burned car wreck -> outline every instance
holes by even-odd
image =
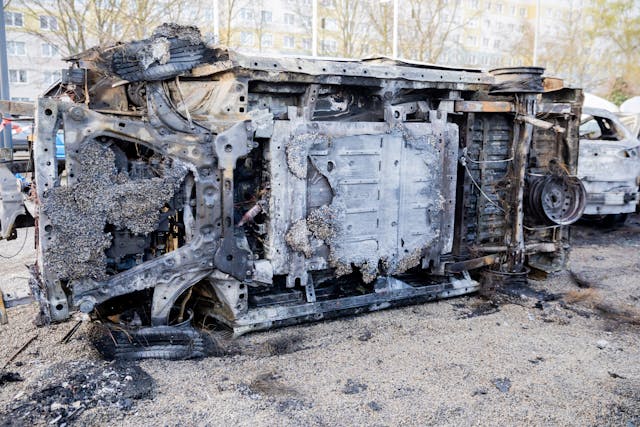
[[[199,329],[226,327],[236,335],[256,330],[465,294],[524,279],[531,268],[549,272],[563,269],[569,248],[567,225],[581,217],[586,195],[576,175],[582,93],[542,76],[542,68],[522,68],[481,71],[402,62],[383,58],[357,61],[245,56],[224,47],[205,45],[196,29],[164,24],[150,39],[97,48],[71,58],[60,84],[36,102],[31,192],[37,229],[37,263],[32,269],[31,285],[45,323],[63,321],[77,308],[128,334],[118,344],[121,356],[188,357],[205,353]],[[56,167],[55,138],[61,129],[64,133],[64,169]],[[2,222],[3,233],[13,224]]]
[[[604,110],[592,108],[583,108],[580,130],[580,150],[578,166],[578,174],[587,192],[587,198],[584,214],[585,218],[602,220],[606,223],[624,222],[628,214],[636,211],[639,199],[640,158],[638,154],[640,142],[631,131],[626,128],[615,114]]]

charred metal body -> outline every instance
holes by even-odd
[[[633,133],[624,126],[616,115],[607,111],[593,108],[584,108],[580,130],[580,152],[578,174],[587,190],[587,203],[584,214],[591,218],[603,218],[619,216],[624,216],[637,210],[640,197],[639,187],[640,181],[640,142]]]
[[[480,277],[522,277],[530,266],[550,272],[563,268],[569,246],[566,226],[583,207],[584,189],[570,178],[576,170],[581,91],[565,88],[544,92],[541,69],[500,70],[498,78],[478,70],[455,69],[387,60],[333,61],[316,59],[247,57],[219,47],[206,46],[194,30],[163,25],[151,39],[92,51],[70,59],[69,77],[53,94],[37,100],[33,187],[37,204],[38,258],[32,282],[45,321],[62,321],[76,308],[133,329],[182,325],[223,325],[238,333],[474,292],[480,288]],[[551,182],[562,184],[562,207],[552,213],[538,206],[540,198],[530,197],[529,190]],[[55,160],[55,134],[64,130],[65,170],[59,175]],[[481,275],[487,269],[500,274]]]

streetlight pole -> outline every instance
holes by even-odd
[[[4,3],[0,3],[0,99],[10,101],[9,86],[9,81],[7,57],[7,48],[5,28],[5,20]],[[13,151],[12,139],[11,134],[12,129],[11,124],[4,127],[2,140],[3,156],[0,156],[0,161],[11,160]]]
[[[318,53],[318,0],[312,0],[312,57],[316,57]]]
[[[534,38],[533,57],[532,66],[536,66],[538,62],[538,51],[540,24],[540,0],[537,0],[536,5],[535,27]]]
[[[392,55],[395,60],[398,56],[398,0],[393,0],[393,51]]]
[[[379,0],[381,5],[382,3],[385,9],[383,13],[384,13],[386,19],[388,9],[386,9],[387,5],[392,1],[393,12],[392,35],[392,58],[395,59],[398,57],[398,6],[399,0]]]
[[[219,0],[213,0],[213,32],[215,43],[220,43],[219,26]]]

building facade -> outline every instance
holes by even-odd
[[[34,100],[41,93],[57,81],[60,77],[60,71],[64,66],[58,46],[46,38],[39,35],[58,28],[57,18],[44,14],[35,17],[19,4],[5,10],[5,21],[10,90],[11,100],[24,101]]]
[[[456,66],[491,68],[532,63],[537,0],[399,0],[399,57]],[[219,41],[248,54],[312,55],[312,0],[219,0]],[[65,50],[60,44],[60,25],[70,26],[52,13],[40,12],[27,0],[13,0],[5,12],[11,98],[15,100],[33,100],[59,78],[61,70],[65,65],[61,58]],[[393,8],[393,0],[316,0],[318,4],[318,54],[322,56],[345,57],[391,56]],[[539,46],[541,50],[565,29],[567,17],[579,10],[584,3],[573,0],[541,0]],[[204,34],[213,32],[213,7],[211,1],[199,1],[182,4],[174,0],[175,7],[182,7],[181,12],[167,18],[199,26]],[[122,37],[132,38],[131,34]]]

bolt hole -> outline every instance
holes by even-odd
[[[53,113],[54,112],[50,109],[48,108],[44,110],[44,114],[47,116],[51,116]]]
[[[327,171],[330,172],[334,170],[335,166],[335,164],[331,161],[330,160],[327,164]]]
[[[59,311],[63,310],[64,306],[61,304],[57,304],[55,307],[57,311]]]
[[[233,256],[231,255],[227,255],[226,258],[227,261],[231,261],[233,260]]]
[[[231,152],[233,148],[232,145],[228,144],[226,146],[225,144],[224,150],[227,152]]]
[[[45,226],[44,229],[47,232],[51,232],[52,230],[52,226],[49,224]]]

